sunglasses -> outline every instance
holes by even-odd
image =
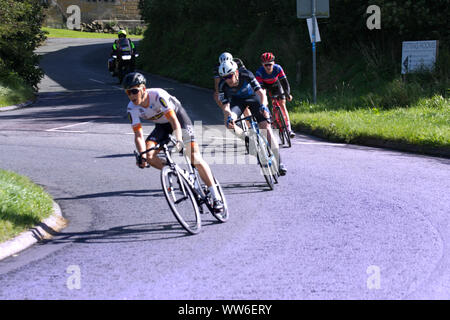
[[[130,89],[126,90],[127,95],[133,95],[131,94],[135,95],[139,93],[140,91],[140,89],[136,89],[136,88],[134,89]]]
[[[227,80],[232,78],[234,74],[234,73],[228,75],[221,77],[225,80]]]
[[[266,67],[268,67],[274,65],[272,63],[268,63],[263,65]]]

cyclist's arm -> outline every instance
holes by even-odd
[[[286,77],[284,78],[283,78],[279,80],[284,90],[286,97],[289,98],[290,94],[290,87],[289,83],[287,79],[287,77]]]
[[[139,127],[139,129],[134,129],[135,142],[136,148],[137,149],[139,153],[143,152],[146,150],[146,146],[142,127]],[[142,157],[145,159],[146,157],[145,153]]]
[[[250,72],[248,72],[250,80],[250,84],[252,88],[256,95],[259,99],[260,104],[267,106],[268,105],[268,101],[265,92],[265,90],[263,90],[261,85],[257,78]],[[258,71],[257,74],[258,76]]]
[[[260,101],[261,104],[267,106],[268,104],[267,96],[266,95],[264,90],[260,88],[260,89],[256,91],[256,95],[259,97]]]
[[[225,82],[224,81],[220,81],[218,85],[218,99],[220,103],[219,106],[225,114],[226,113],[230,114],[231,113],[230,104],[230,98],[228,95]]]
[[[219,77],[215,77],[214,80],[214,98],[216,102],[219,106],[221,109],[222,107],[222,103],[219,98],[219,87],[220,79]]]
[[[289,101],[291,92],[289,82],[288,82],[286,74],[284,72],[283,68],[280,66],[279,65],[280,70],[279,75],[279,79],[280,83],[284,90],[286,98],[287,97]]]
[[[181,126],[174,110],[172,109],[165,113],[166,120],[167,119],[169,122],[173,130],[173,134],[174,134],[177,141],[182,141],[182,135]]]
[[[145,139],[144,138],[142,126],[138,116],[134,110],[130,109],[129,108],[127,115],[134,133],[134,140],[136,148],[139,153],[144,152],[146,149]],[[143,158],[146,158],[146,155],[143,155]]]

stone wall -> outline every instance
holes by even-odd
[[[41,0],[48,3],[49,7],[46,12],[46,18],[44,22],[44,26],[61,28],[65,27],[67,18],[72,14],[67,12],[67,8],[71,5],[76,5],[80,7],[81,15],[81,23],[89,24],[95,21],[101,20],[106,21],[116,21],[120,24],[131,26],[142,25],[140,13],[138,6],[140,0]]]

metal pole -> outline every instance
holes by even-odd
[[[313,29],[312,36],[312,44],[313,64],[313,103],[316,104],[317,95],[316,78],[316,0],[311,0],[312,2],[312,25]]]

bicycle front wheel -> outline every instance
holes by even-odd
[[[272,189],[273,191],[275,182],[274,177],[272,171],[270,157],[268,150],[268,147],[266,143],[263,138],[259,135],[258,134],[256,141],[256,143],[257,159],[262,171],[262,173],[271,191]]]
[[[274,107],[273,110],[273,128],[277,130],[278,130],[278,134],[281,146],[282,145],[284,145],[285,141],[282,124],[280,118],[280,112],[279,108]]]
[[[201,228],[201,220],[198,206],[194,195],[189,185],[181,175],[178,175],[176,171],[168,166],[164,166],[161,172],[161,182],[164,194],[171,210],[175,217],[184,229],[191,234],[196,234],[200,232]]]
[[[279,133],[282,141],[282,145],[286,143],[288,147],[291,147],[291,141],[289,133],[287,129],[287,127],[284,115],[283,114],[280,107],[278,107],[276,108],[279,120]]]

